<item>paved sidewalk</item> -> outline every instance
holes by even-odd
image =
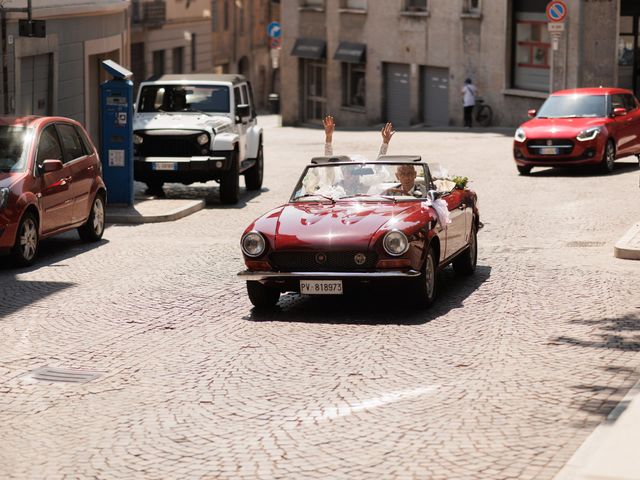
[[[151,223],[173,221],[184,217],[204,208],[205,204],[205,200],[182,199],[152,199],[136,200],[133,206],[107,206],[106,215],[106,223],[132,224]]]

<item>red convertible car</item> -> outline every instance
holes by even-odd
[[[31,264],[35,259],[40,239],[77,227],[80,238],[86,241],[98,241],[102,236],[104,228],[106,189],[101,176],[102,168],[97,152],[83,127],[74,120],[61,117],[30,117],[0,118],[0,254],[10,253],[15,263],[22,266]]]
[[[599,165],[604,173],[613,171],[615,160],[630,155],[640,155],[640,104],[631,91],[618,88],[582,88],[555,92],[549,97],[538,111],[530,109],[529,116],[535,117],[521,125],[516,131],[513,145],[514,159],[520,175],[528,175],[535,166]]]
[[[274,307],[283,292],[297,292],[302,294],[339,295],[360,284],[375,281],[405,282],[424,306],[432,305],[436,297],[438,271],[451,263],[457,273],[467,275],[475,272],[477,256],[477,232],[480,225],[476,193],[467,189],[454,189],[449,192],[436,192],[427,164],[417,156],[383,156],[374,161],[353,162],[347,157],[321,157],[313,159],[305,169],[288,203],[265,214],[248,226],[241,239],[241,247],[247,269],[237,275],[246,281],[249,298],[256,308]]]

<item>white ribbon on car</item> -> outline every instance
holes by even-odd
[[[451,222],[448,206],[447,202],[440,198],[433,201],[427,200],[428,204],[435,210],[438,220],[438,222],[445,230]]]

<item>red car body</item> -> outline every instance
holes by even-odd
[[[382,280],[404,282],[417,286],[423,285],[428,269],[427,255],[433,254],[432,271],[435,296],[435,274],[451,262],[462,273],[474,273],[477,256],[476,233],[480,225],[476,193],[467,189],[455,189],[441,196],[447,205],[452,223],[445,227],[439,224],[436,210],[424,198],[401,202],[372,198],[354,198],[335,201],[291,201],[263,215],[248,226],[243,235],[256,232],[263,236],[266,246],[263,254],[252,258],[242,251],[247,269],[238,275],[246,280],[250,299],[256,307],[268,307],[276,303],[281,292],[301,292],[301,280],[342,280],[345,291],[355,284]],[[400,255],[390,255],[383,247],[383,239],[390,231],[399,231],[406,235],[409,245],[405,253]],[[426,184],[434,188],[426,164],[419,164],[425,166],[427,173]],[[419,302],[428,307],[434,298],[426,298]]]
[[[12,135],[23,135],[22,143],[17,145],[20,150],[21,167],[12,169],[10,155],[0,156],[0,191],[4,190],[4,205],[0,205],[0,254],[12,253],[18,264],[30,264],[34,259],[40,239],[75,228],[79,229],[80,236],[87,241],[95,241],[101,237],[104,226],[104,209],[106,197],[106,188],[102,178],[102,168],[96,149],[84,128],[76,121],[61,117],[40,117],[30,116],[19,118],[0,117],[0,130],[4,136],[0,148],[7,148],[7,139]],[[26,247],[23,242],[34,242],[28,251],[20,251]]]
[[[627,156],[640,154],[640,104],[631,91],[618,88],[583,88],[554,92],[537,113],[534,109],[528,113],[536,117],[522,124],[516,132],[513,148],[515,162],[520,173],[527,174],[536,166],[600,165],[605,172],[612,172],[614,160]],[[566,107],[561,115],[556,116],[544,114],[554,102],[563,102]],[[585,104],[602,96],[602,109],[598,112],[585,110]],[[579,139],[580,132],[588,132],[584,140]],[[597,133],[591,134],[597,128]]]

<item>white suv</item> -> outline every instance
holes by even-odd
[[[260,190],[263,179],[263,161],[262,130],[257,123],[251,84],[241,75],[190,74],[186,75],[165,75],[140,83],[133,128],[134,152],[134,179],[147,183],[150,193],[161,193],[163,184],[167,182],[177,182],[186,184],[216,180],[220,185],[220,196],[222,203],[231,204],[237,203],[239,198],[239,176],[243,173],[247,190]]]

